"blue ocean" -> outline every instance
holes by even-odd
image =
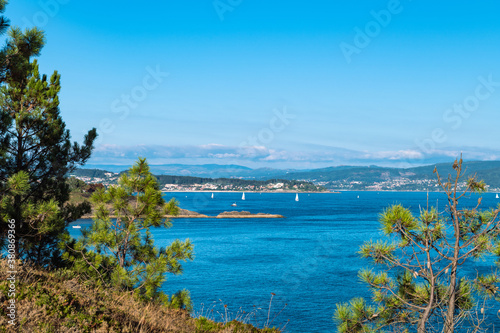
[[[443,211],[447,202],[444,193],[409,192],[356,192],[299,194],[299,201],[295,201],[295,193],[245,193],[246,200],[241,199],[242,193],[225,193],[215,192],[212,199],[210,193],[193,192],[185,193],[164,193],[166,201],[175,196],[182,208],[213,216],[225,211],[234,210],[278,214],[284,215],[284,219],[180,219],[174,219],[172,229],[154,229],[153,233],[157,246],[166,246],[176,239],[190,239],[194,245],[195,261],[183,263],[184,273],[178,276],[170,276],[162,289],[169,295],[181,289],[189,289],[194,306],[194,315],[207,317],[219,321],[238,319],[261,327],[265,325],[283,328],[287,332],[336,332],[336,325],[332,318],[337,304],[359,296],[370,297],[368,290],[357,278],[358,271],[364,267],[370,267],[370,263],[357,254],[360,246],[367,240],[383,238],[378,220],[380,213],[391,204],[400,203],[416,213],[428,203]],[[492,260],[486,259],[467,266],[465,272],[474,279],[477,271],[489,271]],[[482,208],[495,207],[500,201],[493,193],[482,194]],[[477,203],[477,195],[463,200],[461,204],[470,206]],[[85,227],[90,225],[91,220],[81,220],[74,223]],[[70,233],[75,237],[79,236],[80,230],[69,227]],[[489,322],[498,325],[498,318],[493,315]],[[230,207],[235,202],[238,207]]]

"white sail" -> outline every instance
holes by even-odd
[[[299,201],[298,193],[297,192],[295,199],[295,201]]]
[[[212,200],[214,198],[214,194],[212,192],[211,196]]]
[[[245,193],[243,192],[242,196],[242,200],[245,200]]]

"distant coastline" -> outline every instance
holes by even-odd
[[[282,191],[261,191],[243,190],[245,191],[239,190],[171,190],[173,191],[167,190],[161,190],[162,193],[192,193],[196,192],[205,193],[243,193],[241,192],[250,193],[283,193],[294,194],[299,193],[297,194],[305,193],[303,194],[318,193],[324,194],[331,193],[339,194],[342,192],[338,191],[328,191],[330,190],[324,191],[294,191],[290,190]]]
[[[372,166],[334,166],[325,168],[306,170],[251,169],[237,166],[233,166],[229,169],[224,165],[175,165],[153,166],[159,174],[156,176],[161,189],[166,192],[233,192],[304,193],[331,193],[348,191],[421,192],[441,192],[433,173],[434,167],[444,176],[454,171],[448,163],[440,163],[408,168],[399,168]],[[500,161],[468,161],[466,165],[466,177],[475,175],[487,184],[488,192],[500,192]],[[71,175],[87,183],[100,183],[106,186],[116,184],[120,173],[96,169],[76,169]],[[185,172],[190,176],[168,175],[167,171],[171,174]],[[466,189],[466,181],[459,184],[460,189]]]

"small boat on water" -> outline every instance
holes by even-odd
[[[211,196],[212,200],[214,198],[214,194],[212,192]]]
[[[237,205],[238,204],[235,203],[231,204],[231,206],[236,207]]]
[[[79,229],[82,227],[79,225],[73,225],[72,228]]]
[[[295,201],[299,201],[298,193],[297,192],[295,199]]]
[[[242,198],[241,200],[245,200],[245,194],[243,191]]]

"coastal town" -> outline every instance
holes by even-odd
[[[199,191],[246,191],[253,192],[251,191],[260,192],[301,192],[310,191],[323,192],[327,190],[323,188],[309,183],[308,186],[303,184],[299,185],[295,184],[296,185],[289,186],[283,182],[278,182],[274,183],[270,183],[265,185],[236,185],[234,184],[222,185],[214,183],[196,184],[189,185],[169,184],[165,184],[162,189],[162,191],[170,192]]]
[[[412,179],[408,177],[397,177],[380,180],[371,179],[367,180],[349,179],[345,179],[330,181],[308,180],[268,180],[266,181],[235,178],[215,178],[217,179],[179,176],[167,176],[161,175],[156,177],[158,178],[161,190],[165,192],[217,191],[236,191],[259,192],[321,192],[344,191],[441,191],[441,188],[434,178],[424,178]],[[116,173],[103,171],[91,173],[86,170],[81,169],[70,176],[89,184],[101,184],[106,187],[115,184],[117,184],[120,174]],[[499,192],[500,188],[497,186],[487,186],[488,191]],[[468,184],[464,181],[458,184],[458,189],[465,189]]]
[[[282,180],[250,180],[235,178],[219,178],[215,179],[180,176],[167,176],[161,175],[157,177],[161,190],[165,192],[215,191],[237,191],[260,192],[329,192],[326,188],[308,181]],[[102,171],[90,173],[89,170],[80,169],[69,176],[88,184],[101,184],[105,187],[112,185],[117,184],[120,174],[116,173]]]
[[[318,182],[317,184],[333,190],[355,190],[378,191],[420,191],[424,190],[433,191],[441,190],[435,179],[419,179],[397,178],[395,179],[391,179],[384,181],[365,182],[356,180],[346,180],[326,182]]]

